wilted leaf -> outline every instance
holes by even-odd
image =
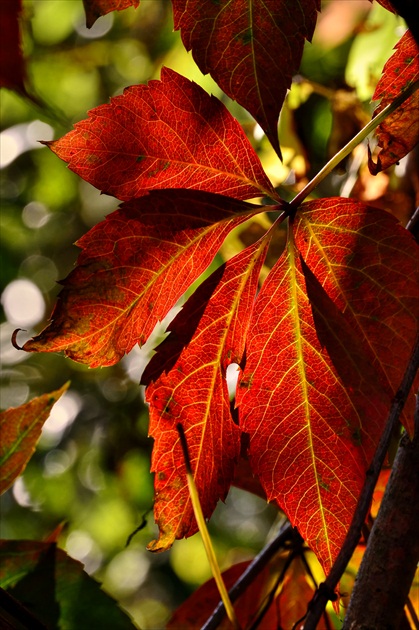
[[[160,81],[150,81],[148,85],[133,86],[126,89],[123,95],[112,98],[110,103],[91,110],[87,119],[75,125],[75,129],[57,141],[46,143],[58,156],[69,164],[69,168],[102,191],[123,200],[139,197],[156,188],[181,188],[198,189],[244,199],[268,195],[276,197],[274,189],[264,173],[259,160],[239,124],[220,101],[206,93],[201,87],[170,69],[163,67]]]
[[[231,415],[226,378],[227,365],[241,362],[249,319],[258,284],[259,273],[267,247],[266,239],[246,249],[214,272],[195,292],[169,327],[170,334],[161,345],[144,373],[142,382],[147,383],[146,399],[150,404],[150,433],[155,439],[152,460],[152,470],[155,474],[155,518],[160,530],[159,540],[149,544],[149,550],[158,551],[168,548],[177,539],[195,533],[197,528],[187,486],[184,460],[176,425],[181,422],[185,432],[192,468],[204,515],[210,517],[219,498],[224,499],[229,489],[240,452],[240,432]]]
[[[382,149],[378,154],[376,164],[370,154],[369,159],[369,169],[374,175],[394,164],[410,152],[419,141],[419,89],[380,124],[376,131],[378,146]],[[396,46],[396,51],[384,66],[383,73],[373,96],[373,100],[381,100],[380,104],[373,114],[376,115],[397,97],[401,93],[414,82],[419,80],[419,52],[418,47],[411,33],[407,31]]]
[[[90,29],[98,18],[108,13],[116,10],[120,11],[132,6],[136,8],[139,6],[140,0],[83,0],[84,7],[86,15],[86,25]]]
[[[137,343],[144,344],[157,322],[161,321],[182,295],[209,265],[229,231],[263,208],[229,198],[198,191],[180,190],[155,191],[149,195],[125,204],[88,232],[77,243],[82,249],[77,266],[63,282],[63,287],[47,328],[23,346],[25,351],[48,352],[62,351],[74,360],[96,367],[114,364]]]
[[[21,0],[1,0],[0,7],[1,32],[2,40],[0,48],[0,87],[4,87],[22,93],[26,93],[24,82],[26,74],[24,62],[22,54],[19,21],[22,9]]]
[[[71,630],[78,628],[114,628],[120,630],[132,630],[136,627],[112,598],[101,590],[100,585],[84,571],[81,563],[71,558],[62,550],[57,548],[55,543],[30,541],[0,541],[0,586],[5,589],[26,607],[42,622],[49,628],[59,628]]]
[[[328,571],[346,535],[368,467],[387,416],[390,401],[376,375],[376,369],[386,373],[387,378],[398,379],[384,362],[389,353],[399,353],[401,364],[394,369],[399,374],[404,372],[417,328],[418,291],[416,246],[408,233],[399,228],[391,216],[349,200],[332,199],[304,204],[289,237],[287,252],[272,270],[259,293],[248,335],[245,369],[239,383],[237,399],[241,427],[250,435],[250,451],[253,470],[259,477],[269,499],[279,503]],[[379,328],[373,331],[372,321]]]
[[[264,130],[276,151],[280,155],[277,128],[278,118],[287,90],[291,84],[292,75],[298,71],[302,55],[305,39],[311,39],[316,23],[316,11],[320,9],[320,2],[316,0],[301,0],[297,2],[286,0],[232,0],[228,2],[192,0],[173,0],[175,28],[180,29],[183,42],[187,50],[191,50],[196,63],[204,74],[209,73],[229,97],[237,101],[248,110]]]
[[[8,489],[25,468],[34,451],[44,423],[48,419],[51,409],[55,403],[68,388],[69,382],[60,389],[51,393],[42,395],[19,407],[6,410],[0,414],[0,431],[1,435],[0,450],[0,494]]]

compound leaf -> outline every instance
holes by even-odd
[[[319,558],[326,572],[330,569],[347,532],[367,470],[382,431],[390,403],[390,376],[385,357],[388,350],[383,349],[383,329],[374,332],[372,324],[380,315],[386,332],[385,345],[396,351],[400,336],[407,334],[407,340],[398,351],[402,364],[396,368],[402,374],[409,360],[412,341],[417,332],[418,312],[417,249],[410,235],[397,225],[390,215],[350,200],[331,199],[305,203],[289,234],[287,251],[272,270],[259,293],[248,335],[245,368],[239,382],[237,398],[241,428],[250,435],[250,452],[252,468],[259,477],[269,499],[278,502]],[[365,342],[366,329],[371,338]]]

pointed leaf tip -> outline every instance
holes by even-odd
[[[24,470],[34,451],[42,430],[43,425],[48,418],[53,406],[67,390],[71,383],[66,383],[60,389],[38,397],[16,408],[8,409],[0,414],[1,441],[0,446],[0,493],[7,490]]]
[[[157,323],[162,320],[182,295],[209,265],[229,232],[254,214],[263,211],[264,207],[201,191],[168,189],[164,191],[154,191],[149,195],[126,203],[89,231],[77,244],[82,250],[76,267],[64,281],[49,325],[38,335],[24,344],[23,349],[29,352],[63,352],[70,358],[93,367],[113,365],[137,344],[144,344]]]
[[[300,0],[291,4],[286,0],[232,0],[221,7],[219,2],[203,2],[199,0],[173,0],[175,29],[180,29],[183,42],[187,50],[191,50],[196,63],[204,74],[209,73],[228,96],[248,110],[265,132],[277,153],[281,157],[277,128],[279,115],[287,91],[291,84],[292,76],[299,69],[305,40],[310,40],[313,34],[320,5],[319,0]]]
[[[185,460],[175,425],[181,423],[187,437],[190,461],[204,516],[210,517],[219,499],[224,500],[231,484],[241,448],[240,431],[231,414],[229,395],[225,376],[227,365],[233,362],[240,362],[243,355],[245,340],[258,284],[259,272],[265,256],[270,236],[247,248],[219,268],[199,286],[169,327],[170,333],[158,348],[143,377],[143,382],[147,382],[146,399],[150,406],[150,434],[155,440],[152,457],[152,470],[155,474],[155,518],[160,530],[160,539],[151,543],[150,550],[159,551],[178,538],[189,536],[198,531],[186,479]]]

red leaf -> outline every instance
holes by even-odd
[[[305,39],[311,39],[316,22],[316,10],[320,10],[320,2],[316,0],[300,0],[296,2],[285,0],[231,0],[225,3],[196,0],[173,0],[175,28],[180,29],[183,42],[187,50],[191,50],[196,63],[204,74],[209,73],[229,97],[237,101],[248,110],[264,130],[276,151],[281,156],[277,130],[278,116],[293,75],[299,68]]]
[[[19,24],[19,20],[21,12],[21,0],[1,0],[0,7],[0,18],[1,22],[2,42],[0,48],[0,87],[4,87],[21,93],[26,94],[24,82],[26,77],[25,68],[21,47],[21,40]]]
[[[253,470],[258,474],[269,500],[277,501],[315,552],[327,573],[340,548],[352,517],[365,475],[388,412],[389,401],[376,379],[376,369],[390,350],[380,349],[379,333],[392,353],[392,365],[400,337],[407,336],[402,340],[401,365],[396,368],[399,373],[405,369],[417,328],[418,285],[415,276],[418,257],[413,257],[415,246],[409,234],[402,230],[399,234],[392,216],[349,200],[332,199],[305,204],[290,236],[286,253],[273,269],[264,284],[257,300],[248,337],[245,369],[239,383],[237,401],[242,429],[250,435],[250,451]],[[363,349],[365,330],[371,335],[371,347]],[[372,332],[373,320],[380,333]],[[384,320],[383,329],[378,325],[377,318]]]
[[[80,239],[77,243],[82,249],[77,266],[66,279],[51,317],[51,323],[37,336],[24,345],[23,350],[34,352],[51,352],[62,351],[74,360],[96,367],[114,364],[137,343],[143,344],[151,333],[156,323],[162,319],[186,290],[209,265],[229,231],[263,208],[218,195],[188,190],[155,191],[147,196],[124,204]]]
[[[6,590],[19,602],[35,615],[38,620],[37,624],[30,621],[21,622],[21,616],[16,615],[16,624],[4,626],[2,628],[114,628],[120,630],[136,630],[127,613],[123,612],[112,597],[102,591],[99,584],[83,570],[83,565],[69,556],[54,543],[28,540],[0,540],[0,587]],[[14,610],[18,609],[16,603]]]
[[[116,10],[120,11],[132,6],[136,8],[139,6],[140,0],[83,0],[84,7],[86,15],[86,27],[90,29],[98,18],[108,13]]]
[[[419,141],[419,89],[416,92],[391,114],[378,127],[376,131],[380,151],[377,158],[377,164],[373,160],[370,153],[369,157],[369,171],[374,175],[394,164],[410,152]],[[411,33],[407,31],[396,46],[396,51],[384,66],[383,73],[374,93],[373,100],[381,99],[380,105],[375,109],[374,116],[379,113],[401,93],[414,82],[419,80],[419,52],[418,47]]]
[[[155,518],[160,530],[159,540],[151,542],[148,548],[155,552],[167,549],[178,538],[192,535],[197,529],[187,484],[183,455],[176,426],[181,423],[185,431],[193,471],[204,515],[210,517],[219,498],[224,499],[229,489],[240,452],[240,432],[231,415],[229,396],[225,377],[227,365],[241,362],[250,314],[258,284],[259,272],[266,252],[267,244],[266,239],[246,249],[214,272],[195,292],[169,327],[170,335],[161,345],[144,373],[142,381],[149,384],[146,391],[146,399],[150,404],[150,433],[155,439],[152,460],[152,470],[155,474]]]
[[[220,595],[214,579],[210,579],[196,590],[182,605],[178,607],[166,625],[166,630],[195,630],[203,625],[215,608],[220,600]],[[222,574],[227,589],[230,589],[243,573],[250,563],[250,561],[245,561],[232,566]],[[248,607],[242,605],[242,598],[239,599],[235,607],[238,620],[244,627],[250,618]],[[261,581],[257,580],[252,586],[253,595],[252,599],[254,604],[257,598],[255,591],[259,591]],[[230,630],[231,624],[229,620],[226,619],[217,627],[221,630]]]
[[[306,615],[309,605],[315,594],[316,590],[312,581],[307,574],[306,568],[301,557],[297,556],[293,561],[290,567],[286,572],[280,593],[275,600],[275,604],[278,614],[277,623],[275,627],[285,630],[294,630],[296,623]],[[316,627],[317,630],[328,630],[334,626],[326,610],[322,616]],[[306,559],[310,558],[310,552],[306,553]],[[328,619],[328,624],[325,620],[326,616]],[[300,623],[297,627],[301,627]]]
[[[52,407],[66,390],[70,384],[66,384],[60,389],[51,393],[42,395],[19,407],[6,410],[0,414],[1,441],[0,446],[0,494],[8,489],[25,468],[34,451],[41,434],[42,426],[48,418]]]
[[[377,0],[378,3],[382,6],[389,11],[393,13],[395,12],[389,0]],[[371,1],[373,0],[369,0]]]
[[[126,89],[123,95],[112,98],[110,103],[91,110],[87,119],[75,125],[75,129],[59,140],[46,144],[80,176],[104,192],[125,200],[139,197],[156,188],[181,188],[198,189],[244,199],[268,195],[276,197],[275,191],[264,173],[259,160],[240,126],[220,101],[206,93],[202,88],[170,69],[162,68],[161,81],[150,81],[148,85],[133,86]]]
[[[321,281],[324,288],[339,310],[343,313],[355,335],[363,343],[363,348],[388,395],[393,397],[401,382],[416,339],[419,319],[419,249],[412,235],[404,229],[392,215],[350,199],[332,198],[306,203],[295,231],[296,244],[303,258]],[[414,409],[413,392],[405,408],[404,422],[407,429],[413,433],[412,421]]]
[[[297,621],[306,614],[308,605],[315,593],[313,585],[308,577],[302,559],[296,556],[286,571],[283,582],[277,588],[276,581],[284,569],[289,553],[278,554],[261,572],[234,604],[238,621],[241,627],[249,627],[249,619],[254,623],[261,607],[266,604],[272,591],[274,596],[265,614],[257,627],[269,629],[293,630]],[[166,630],[193,630],[204,625],[218,603],[220,598],[215,582],[212,578],[194,592],[175,612],[166,626]],[[233,566],[222,574],[228,590],[232,587],[249,565],[249,562],[243,562]],[[220,630],[230,630],[231,625],[226,616],[219,626]],[[326,630],[332,626],[331,621],[328,625],[322,619],[317,626],[318,630]],[[309,562],[312,553],[305,551],[306,558]]]

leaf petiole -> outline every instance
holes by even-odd
[[[288,212],[291,208],[294,212],[298,207],[308,196],[333,170],[343,159],[353,151],[355,147],[359,144],[380,124],[419,88],[419,79],[411,84],[408,88],[390,103],[378,114],[373,118],[332,158],[326,164],[313,178],[294,198],[289,204]]]
[[[222,577],[221,572],[215,554],[201,506],[198,493],[192,472],[186,438],[183,427],[179,422],[177,428],[179,435],[185,462],[187,480],[189,489],[190,496],[195,516],[203,542],[212,573],[224,605],[227,616],[235,630],[241,630],[231,601]]]

